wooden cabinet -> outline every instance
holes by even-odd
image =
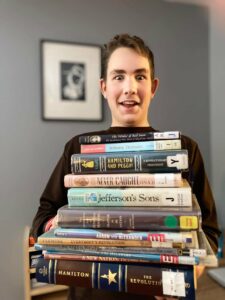
[[[54,285],[38,283],[33,286],[32,283],[32,277],[35,278],[35,267],[31,267],[31,259],[32,255],[35,256],[39,253],[33,246],[29,246],[29,234],[30,228],[27,226],[24,231],[24,285],[25,291],[24,289],[25,300],[31,300],[33,296],[36,296],[45,294],[64,290],[68,289],[68,287],[66,286],[58,285]]]

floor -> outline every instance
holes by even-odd
[[[200,279],[199,278],[197,293],[196,297],[197,299],[195,300],[225,300],[225,289],[207,275],[206,271]]]
[[[206,271],[203,275],[199,280],[198,283],[198,287],[196,296],[196,300],[225,300],[225,288],[222,287],[208,276]],[[52,293],[47,295],[39,296],[32,298],[35,300],[66,300],[66,290],[62,292]],[[137,298],[138,300],[138,295]]]

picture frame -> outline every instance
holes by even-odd
[[[47,40],[41,40],[41,55],[42,111],[42,118],[45,120],[56,120],[91,121],[102,121],[102,99],[99,84],[101,65],[101,47],[98,45],[84,44]]]

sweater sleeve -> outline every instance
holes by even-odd
[[[51,175],[43,193],[40,199],[40,204],[37,212],[34,218],[31,229],[30,235],[36,239],[38,236],[44,232],[44,228],[47,222],[53,217],[57,214],[57,210],[63,205],[67,204],[67,192],[64,186],[64,175],[70,173],[70,156],[66,146],[64,152]]]
[[[217,252],[218,246],[218,239],[220,235],[220,231],[218,227],[217,218],[216,208],[215,203],[209,183],[205,170],[203,159],[198,146],[195,142],[193,142],[191,152],[189,164],[189,177],[192,187],[193,192],[196,196],[200,206],[202,214],[202,228],[206,235],[214,251]]]

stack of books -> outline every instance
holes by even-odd
[[[102,136],[80,136],[81,154],[73,154],[71,158],[71,174],[65,175],[65,186],[68,190],[68,205],[64,206],[58,210],[58,228],[45,233],[38,238],[36,249],[43,249],[43,258],[39,259],[37,265],[37,281],[50,283],[81,286],[140,294],[163,296],[176,296],[185,299],[195,299],[195,285],[194,266],[200,264],[211,266],[216,265],[217,261],[201,227],[201,210],[189,184],[182,176],[182,171],[188,170],[188,153],[186,149],[181,149],[180,132],[156,132],[112,135]]]

